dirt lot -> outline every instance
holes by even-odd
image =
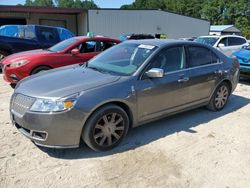
[[[33,143],[18,132],[10,123],[8,109],[10,96],[13,91],[1,78],[0,85],[0,187],[94,187],[200,187],[219,187],[223,188],[236,187],[249,187],[250,181],[250,82],[243,83],[239,84],[226,107],[223,111],[216,113],[208,111],[202,108],[187,112],[146,125],[135,129],[131,131],[121,146],[110,152],[101,153],[93,152],[84,145],[77,149],[59,150],[38,148]]]

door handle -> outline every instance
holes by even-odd
[[[178,82],[181,83],[189,81],[189,77],[186,77],[178,79]]]

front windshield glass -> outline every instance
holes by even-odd
[[[106,72],[112,73],[120,75],[130,75],[134,73],[153,52],[156,48],[156,46],[130,43],[124,43],[117,45],[105,51],[99,55],[97,56],[88,63],[88,67],[91,68],[101,71]]]
[[[72,38],[65,40],[49,48],[48,50],[54,52],[59,52],[64,50],[69,46],[76,42],[77,41],[79,41],[75,38]]]
[[[195,41],[200,43],[205,44],[212,46],[217,42],[218,38],[216,37],[197,37],[199,38],[195,39]]]

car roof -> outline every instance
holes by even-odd
[[[206,38],[219,38],[224,37],[222,38],[227,37],[235,37],[242,38],[246,39],[244,37],[237,35],[209,35],[205,36],[200,36],[197,38],[201,37]]]
[[[164,47],[164,46],[180,44],[182,45],[185,44],[190,44],[188,45],[192,44],[197,45],[197,44],[201,45],[200,44],[196,42],[188,41],[173,39],[144,39],[142,40],[130,40],[123,42],[126,43],[131,43],[138,44],[151,45],[160,47]]]
[[[120,41],[120,40],[108,37],[102,36],[86,37],[88,36],[74,36],[76,37],[72,37],[78,40],[91,39],[95,40],[96,39],[103,39],[107,40]]]

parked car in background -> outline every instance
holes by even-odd
[[[45,72],[30,77],[19,82],[12,96],[10,108],[12,121],[18,130],[38,145],[47,147],[62,148],[78,147],[81,139],[91,148],[98,151],[109,150],[119,144],[126,135],[129,129],[166,116],[201,106],[205,106],[214,111],[222,110],[226,104],[230,95],[234,90],[238,82],[239,64],[236,59],[229,58],[217,50],[209,46],[192,42],[169,40],[158,40],[132,40],[121,43],[105,51],[91,60],[85,65],[73,65]]]
[[[149,34],[130,34],[126,35],[123,35],[119,37],[119,40],[123,41],[128,40],[135,40],[150,39],[154,39],[155,37],[153,35]]]
[[[246,78],[250,78],[250,45],[246,46],[245,46],[240,50],[232,54],[235,56],[236,56],[240,64],[240,76]]]
[[[197,39],[197,37],[191,37],[187,38],[179,38],[179,40],[191,41],[195,41],[193,40]]]
[[[0,27],[0,60],[9,55],[15,53],[23,51],[31,50],[36,49],[41,49],[48,48],[63,40],[73,37],[74,35],[73,33],[66,29],[61,27],[54,27],[39,25],[5,25]]]
[[[201,36],[194,40],[197,42],[205,44],[212,46],[221,51],[225,54],[225,55],[230,56],[236,51],[240,50],[242,47],[243,46],[248,45],[248,43],[246,39],[244,37],[235,35],[225,35],[219,36],[215,35],[212,35],[208,36]]]
[[[43,71],[64,66],[88,61],[99,53],[120,42],[120,41],[115,39],[104,37],[96,37],[92,38],[84,37],[73,37],[63,41],[47,49],[41,49],[23,52],[17,53],[9,56],[2,60],[4,80],[10,83],[14,87],[17,82],[26,77],[33,74]]]

